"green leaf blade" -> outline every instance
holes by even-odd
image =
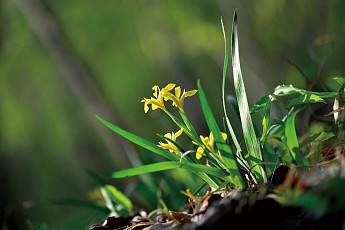
[[[156,172],[172,169],[183,168],[193,172],[201,172],[219,177],[220,178],[228,176],[228,174],[226,173],[221,169],[216,168],[192,163],[182,163],[174,161],[166,161],[168,162],[163,162],[155,163],[137,167],[135,168],[131,168],[114,172],[110,174],[105,175],[106,177],[113,178],[122,178],[132,176],[140,175],[140,174]]]
[[[120,135],[130,141],[148,150],[158,154],[170,160],[179,160],[177,156],[175,154],[171,154],[169,151],[165,150],[150,142],[144,139],[126,131],[108,122],[97,116],[96,116],[104,125],[116,133]]]
[[[254,165],[261,162],[262,160],[261,150],[255,132],[252,120],[250,114],[249,107],[243,80],[240,63],[239,50],[238,40],[237,21],[237,12],[235,11],[233,20],[232,29],[231,52],[232,56],[232,60],[233,74],[235,90],[238,102],[241,120],[242,128],[245,140],[252,165]],[[259,165],[253,169],[256,176],[257,176],[267,182],[266,174],[262,166]]]
[[[304,94],[298,97],[288,101],[286,106],[289,108],[296,105],[303,104],[311,103],[315,103],[319,102],[326,103],[324,99],[323,99],[319,96],[315,94],[311,94],[307,93],[309,94]]]
[[[228,64],[228,51],[226,35],[224,27],[223,21],[221,18],[221,24],[223,33],[225,50],[224,62],[223,69],[223,73],[222,92],[222,100],[224,113],[227,129],[229,130],[230,134],[231,137],[236,147],[238,152],[240,152],[242,151],[240,145],[234,132],[227,113],[225,100],[226,101],[225,95],[225,91],[226,75]]]
[[[299,144],[296,132],[295,125],[295,118],[297,113],[295,111],[292,115],[287,118],[285,128],[285,134],[286,138],[287,146],[293,159],[294,160],[295,160],[298,165],[303,165],[303,161],[299,152]]]
[[[210,130],[213,134],[216,146],[221,151],[222,155],[222,157],[226,166],[229,170],[234,184],[242,188],[246,187],[246,183],[244,181],[243,177],[239,168],[233,152],[229,145],[224,141],[219,128],[210,108],[207,101],[206,97],[202,88],[199,79],[198,81],[198,90],[203,112],[207,123]]]

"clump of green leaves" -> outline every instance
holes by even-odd
[[[323,130],[298,138],[296,131],[296,116],[311,103],[327,103],[327,101],[332,100],[334,111],[335,125],[339,126],[340,114],[343,107],[345,82],[343,78],[334,78],[340,85],[340,89],[332,92],[312,92],[296,88],[291,85],[281,85],[276,88],[273,93],[262,97],[250,111],[249,107],[240,64],[237,23],[237,14],[235,10],[232,26],[231,43],[230,47],[232,60],[233,78],[238,107],[238,112],[242,128],[245,145],[241,147],[240,142],[236,136],[227,113],[225,93],[225,85],[228,60],[228,50],[223,22],[222,23],[225,45],[225,55],[223,73],[222,99],[224,112],[223,121],[223,131],[221,131],[209,105],[206,96],[199,80],[196,85],[198,90],[182,91],[180,87],[172,83],[161,89],[157,86],[153,87],[153,97],[143,100],[145,114],[151,109],[161,109],[169,116],[179,129],[176,133],[172,132],[164,135],[158,135],[164,140],[158,145],[124,130],[98,117],[101,122],[113,131],[134,143],[169,160],[114,172],[105,176],[113,178],[120,178],[171,169],[182,168],[187,170],[198,176],[213,188],[219,189],[228,184],[241,189],[246,188],[251,183],[267,182],[267,176],[274,170],[268,165],[277,165],[281,164],[307,166],[316,163],[316,156],[321,150],[315,146],[334,137],[335,133],[328,130]],[[199,136],[184,110],[184,98],[192,96],[198,92],[204,116],[210,132],[208,137]],[[270,119],[271,104],[275,102],[282,103],[280,98],[297,95],[282,106],[287,111],[282,119]],[[195,144],[195,149],[186,149],[178,143],[177,137],[184,134],[188,136],[193,144]],[[262,132],[255,126],[252,120],[252,115],[257,113],[263,111],[259,115],[262,128]],[[166,101],[171,101],[178,111],[179,117],[174,116],[165,106]],[[305,146],[313,146],[313,153]],[[245,178],[245,174],[251,175]]]

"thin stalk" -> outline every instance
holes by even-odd
[[[196,131],[188,118],[185,112],[184,111],[184,110],[179,109],[179,112],[185,124],[191,132],[193,135],[197,137],[198,136]]]

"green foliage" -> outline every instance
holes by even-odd
[[[280,148],[276,149],[276,153],[279,157],[281,163],[297,165],[301,166],[315,164],[319,162],[320,157],[316,150],[312,155],[307,146],[312,143],[316,145],[315,149],[321,149],[326,141],[330,140],[338,135],[331,126],[326,127],[318,126],[319,128],[315,129],[316,126],[311,125],[309,128],[310,132],[306,135],[300,136],[297,135],[296,124],[297,115],[303,112],[307,107],[306,105],[314,103],[321,103],[325,104],[329,103],[333,103],[333,109],[336,110],[339,106],[339,100],[345,100],[342,98],[344,81],[340,78],[334,78],[335,81],[341,84],[340,90],[335,90],[332,92],[313,92],[297,88],[291,85],[280,85],[276,87],[273,93],[262,97],[259,101],[255,103],[251,111],[252,115],[261,110],[261,123],[263,127],[262,137],[260,139],[261,144],[264,145],[267,141],[272,144],[272,143],[279,144]],[[282,119],[271,119],[267,112],[271,106],[272,103],[277,103],[281,105],[285,108],[286,114]],[[338,116],[334,116],[335,125],[336,131],[342,125],[339,121]],[[286,104],[282,103],[284,98],[289,98]],[[301,95],[290,99],[297,94]]]
[[[240,62],[238,38],[237,23],[237,11],[235,10],[232,27],[231,47],[232,61],[233,73],[235,90],[239,107],[239,110],[241,119],[242,129],[248,152],[250,157],[251,167],[263,161],[260,148],[259,143],[256,137],[252,120],[250,115],[248,102],[241,70]],[[262,166],[259,165],[258,167],[255,167],[253,171],[258,178],[267,181],[266,174]]]
[[[295,112],[293,112],[291,116],[288,117],[285,126],[285,130],[286,144],[290,153],[292,161],[293,163],[295,160],[295,164],[301,165],[302,167],[303,163],[299,152],[299,143],[297,137],[295,126],[295,118],[297,113]]]
[[[221,166],[230,173],[232,182],[233,183],[241,188],[246,186],[234,155],[234,152],[230,146],[224,141],[219,128],[215,119],[208,104],[204,93],[199,80],[198,82],[198,87],[200,99],[203,110],[204,115],[210,130],[213,134],[215,142],[221,154],[221,159],[217,159]],[[224,162],[224,167],[222,162],[222,161]]]
[[[136,144],[137,144],[145,148],[166,158],[172,160],[177,160],[178,158],[174,155],[169,154],[169,153],[156,145],[146,140],[128,132],[108,122],[97,116],[96,116],[98,119],[110,129],[129,140]]]
[[[154,81],[160,84],[167,81],[194,82],[196,75],[201,79],[207,93],[207,97],[216,118],[220,120],[221,107],[217,107],[220,85],[214,78],[220,74],[218,55],[223,49],[218,20],[221,13],[228,19],[233,12],[222,10],[231,7],[231,3],[212,1],[189,2],[175,1],[145,3],[140,5],[123,1],[105,2],[100,10],[94,11],[97,2],[61,1],[44,1],[44,3],[57,20],[67,44],[90,72],[97,88],[118,119],[116,124],[149,140],[155,139],[155,132],[173,128],[164,116],[154,119],[143,119],[139,112],[138,101]],[[1,158],[3,173],[6,177],[2,187],[4,199],[17,204],[26,199],[35,200],[58,196],[69,197],[84,196],[93,185],[83,173],[84,168],[107,172],[130,166],[121,162],[123,152],[120,147],[114,152],[108,150],[103,142],[102,137],[93,126],[94,112],[88,113],[70,88],[48,50],[42,45],[14,1],[5,1],[2,6],[1,73]],[[343,72],[344,44],[340,39],[344,31],[344,3],[338,0],[325,3],[322,8],[302,1],[250,1],[243,9],[247,13],[241,14],[248,23],[240,32],[246,39],[241,40],[241,55],[260,79],[253,78],[253,73],[243,77],[249,82],[255,82],[255,87],[246,84],[249,102],[278,83],[290,84],[313,91],[323,89],[324,83],[329,91],[338,91],[339,85],[332,83],[331,78]],[[274,119],[269,119],[267,132],[262,128],[262,135],[256,134],[262,147],[273,142],[272,138],[279,142],[274,148],[276,155],[284,157],[284,149],[277,150],[282,146],[279,136],[285,132],[283,118],[276,114],[273,105]],[[41,217],[41,222],[56,223],[65,221],[66,217],[73,216],[62,207],[43,206],[28,210],[27,216]],[[241,124],[236,124],[235,117],[230,113],[226,122],[230,120],[234,133],[228,127],[228,143],[236,132],[237,137],[231,144],[237,146],[236,156],[243,168],[247,167],[244,160],[246,150],[241,133]],[[300,117],[296,116],[296,130],[301,150],[305,155],[309,136],[313,142],[323,132],[330,134],[334,132],[327,127],[306,137],[299,129]],[[149,178],[150,183],[144,184],[151,190],[150,207],[155,205],[156,193],[160,180],[176,170],[165,174],[143,175],[140,179]],[[152,157],[144,150],[137,153],[144,163],[157,161],[154,153]],[[288,66],[285,58],[281,60],[282,53],[304,71],[306,79],[292,66]],[[264,161],[277,162],[265,156],[266,151],[262,150]],[[120,180],[116,180],[119,189],[126,185]],[[267,120],[262,119],[258,124],[267,125]],[[198,132],[208,132],[199,125]],[[249,69],[243,67],[243,73],[251,73]],[[330,116],[341,116],[342,111]],[[191,104],[188,112],[196,108]],[[320,144],[319,151],[327,147]],[[186,149],[181,140],[176,141]],[[157,117],[159,113],[153,113],[151,117]],[[192,121],[199,116],[191,116]],[[308,40],[304,39],[307,30]],[[273,65],[267,66],[266,60]],[[334,103],[324,99],[329,104]]]
[[[228,176],[228,174],[223,171],[223,170],[198,164],[190,163],[181,163],[177,161],[171,161],[169,162],[163,162],[155,163],[137,167],[119,171],[109,174],[105,175],[105,177],[114,178],[121,178],[138,175],[147,173],[163,171],[164,170],[182,168],[192,172],[196,172],[200,171],[221,178]]]
[[[153,110],[159,108],[164,111],[181,130],[175,134],[158,135],[167,142],[156,145],[124,130],[98,117],[97,118],[110,129],[127,139],[150,151],[158,154],[171,161],[155,163],[114,172],[106,175],[106,177],[119,178],[138,175],[172,169],[183,168],[199,176],[210,186],[219,189],[229,183],[239,188],[246,188],[246,184],[242,170],[252,175],[254,183],[261,181],[267,182],[267,173],[273,171],[264,165],[268,163],[284,163],[288,165],[296,165],[300,166],[309,165],[312,161],[308,159],[306,143],[319,143],[334,137],[332,133],[323,131],[304,138],[298,137],[296,127],[296,116],[305,109],[307,103],[327,103],[326,100],[333,99],[337,100],[340,96],[340,92],[313,92],[287,85],[280,85],[276,87],[273,93],[262,97],[256,102],[251,110],[249,108],[240,63],[237,24],[237,14],[235,10],[232,28],[231,51],[235,91],[237,99],[239,117],[241,122],[243,135],[246,146],[245,151],[241,148],[230,123],[225,104],[225,86],[228,56],[226,38],[223,22],[221,20],[225,44],[225,53],[223,73],[222,100],[223,104],[225,133],[222,133],[212,112],[199,79],[197,83],[200,101],[203,113],[210,132],[210,137],[199,137],[183,108],[184,97],[194,95],[196,91],[183,91],[174,84],[169,84],[161,90],[158,86],[154,86],[154,97],[143,100],[145,113],[149,111],[149,104]],[[289,100],[284,107],[287,113],[281,120],[270,118],[271,104],[275,102],[281,103],[280,98],[292,96],[296,94],[301,95]],[[189,137],[194,144],[198,146],[197,150],[186,150],[175,140],[183,132]],[[262,110],[261,116],[262,134],[254,125],[251,115]],[[174,116],[165,106],[165,101],[172,101],[177,108],[182,120]],[[269,145],[268,141],[279,143],[280,148],[276,149]],[[206,167],[200,159],[203,155],[211,165]],[[334,80],[341,84],[345,83],[339,78]],[[175,95],[170,93],[175,88]],[[196,153],[195,158],[189,155]],[[259,140],[256,135],[260,135]]]

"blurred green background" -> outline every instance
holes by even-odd
[[[237,0],[190,0],[92,1],[60,0],[2,0],[0,7],[0,136],[0,229],[27,229],[26,220],[36,224],[47,223],[50,229],[84,229],[103,218],[93,210],[82,208],[48,204],[48,200],[57,198],[90,199],[96,186],[86,173],[86,169],[100,175],[139,164],[163,160],[127,142],[101,125],[95,118],[96,114],[126,130],[153,142],[159,142],[157,135],[178,130],[168,118],[158,111],[145,114],[143,110],[142,98],[152,96],[152,86],[156,84],[162,87],[169,83],[176,83],[187,90],[196,89],[196,80],[200,79],[215,115],[220,119],[222,114],[221,95],[221,82],[224,53],[224,44],[220,21],[222,16],[229,39],[234,8],[238,8],[238,19],[241,63],[248,96],[251,105],[263,95],[272,92],[277,84],[292,84],[297,87],[310,87],[318,89],[320,80],[336,75],[344,76],[345,46],[345,3],[341,0],[279,0]],[[141,178],[129,178],[109,182],[137,201],[136,205],[149,210],[156,207],[156,200],[148,201],[135,195],[135,189]],[[199,133],[204,135],[208,134],[197,96],[186,100],[186,111]],[[187,184],[175,184],[177,190],[169,189],[162,192],[168,196],[169,208],[178,208],[185,200],[178,190],[188,188]],[[234,93],[231,78],[231,68],[229,68],[228,93]],[[165,173],[175,179],[180,174],[173,171]],[[157,188],[162,176],[155,174]],[[235,122],[236,130],[240,130],[239,124]]]

